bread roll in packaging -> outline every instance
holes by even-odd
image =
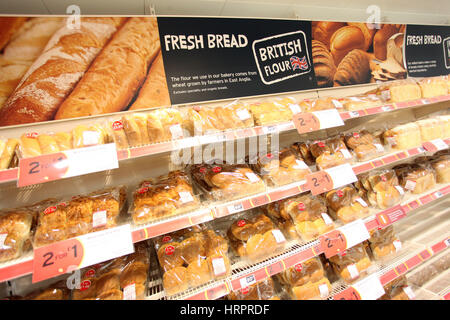
[[[360,244],[346,250],[342,253],[339,253],[329,259],[336,274],[343,280],[347,283],[350,284],[366,276],[368,269],[372,263],[366,251],[364,244]]]
[[[380,97],[374,94],[363,94],[361,95],[355,95],[341,98],[339,101],[343,106],[345,110],[349,111],[353,111],[377,107],[383,104],[383,103]]]
[[[377,133],[372,133],[366,130],[350,132],[345,135],[345,142],[347,146],[355,155],[358,161],[365,161],[381,156],[386,152],[384,147]]]
[[[292,98],[288,98],[281,100],[277,100],[268,98],[260,102],[251,103],[249,108],[254,119],[256,125],[268,125],[280,122],[286,122],[292,120],[293,115],[298,104],[296,100]]]
[[[438,139],[446,138],[445,133],[445,123],[441,117],[430,117],[432,118],[424,119],[414,122],[419,126],[420,130],[421,138],[423,142]]]
[[[38,289],[28,293],[25,297],[21,297],[20,300],[70,300],[70,291],[67,287],[65,280],[61,280],[56,282],[45,288]]]
[[[7,168],[13,167],[13,160],[15,156],[16,158],[16,151],[19,143],[18,139],[11,138],[9,139],[1,140],[0,143],[0,170],[9,169]]]
[[[141,224],[183,213],[196,209],[200,206],[200,201],[198,197],[194,192],[191,181],[188,175],[184,172],[178,170],[170,172],[166,175],[161,176],[141,182],[133,194],[133,204],[130,209],[133,220],[135,224]]]
[[[213,280],[225,278],[231,274],[231,265],[228,256],[228,243],[224,236],[220,231],[213,229],[211,225],[199,225],[174,232],[155,238],[155,244],[159,265],[161,269],[164,289],[167,295],[173,295],[184,291],[190,288],[194,288]]]
[[[274,280],[271,277],[263,279],[263,280],[249,286],[236,291],[232,291],[227,297],[228,300],[280,300],[280,295],[275,286]]]
[[[408,286],[408,282],[407,278],[403,275],[395,279],[384,286],[385,294],[378,300],[410,300],[414,299],[415,295],[411,288]]]
[[[300,102],[298,104],[300,107],[302,112],[310,112],[326,110],[333,109],[342,109],[343,107],[339,100],[331,97],[325,97],[327,98],[308,99],[304,99]]]
[[[291,298],[295,300],[322,300],[327,298],[331,293],[331,284],[327,277],[322,264],[319,258],[315,257],[306,261],[299,263],[277,275],[278,280],[286,287]]]
[[[247,164],[223,164],[206,163],[202,164],[195,164],[190,167],[190,172],[193,179],[198,187],[208,199],[215,200],[230,200],[251,195],[265,191],[266,187],[261,177],[259,177]]]
[[[336,220],[338,220],[343,223],[347,223],[352,221],[366,217],[369,213],[369,207],[368,203],[364,200],[353,186],[349,185],[343,187],[339,189],[332,190],[326,193],[325,197],[329,211],[330,215]]]
[[[86,195],[75,196],[62,201],[56,200],[42,208],[38,215],[36,230],[34,236],[34,246],[39,247],[77,236],[117,226],[120,218],[120,214],[124,209],[126,202],[126,189],[122,186],[99,190]]]
[[[252,263],[260,261],[280,252],[285,248],[287,241],[281,230],[277,228],[270,218],[260,211],[256,210],[254,211],[247,211],[230,217],[222,222],[223,230],[226,230],[227,236],[235,257]]]
[[[369,245],[370,251],[374,259],[381,261],[385,260],[391,257],[400,251],[402,247],[402,244],[400,240],[395,234],[394,228],[392,225],[382,229],[375,229],[370,232]]]
[[[440,156],[431,162],[431,165],[434,170],[436,174],[436,179],[437,183],[449,183],[450,181],[450,156],[448,155],[444,155]]]
[[[290,148],[283,148],[282,150],[258,156],[250,160],[250,167],[262,177],[266,184],[270,185],[279,186],[306,179],[306,175],[311,173],[310,169],[303,160],[297,150],[289,147]]]
[[[419,163],[421,164],[401,165],[397,166],[393,168],[398,176],[399,182],[405,191],[408,191],[414,194],[420,194],[428,191],[433,189],[436,185],[436,176],[435,172],[431,166],[427,163]]]

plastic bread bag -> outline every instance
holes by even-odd
[[[299,237],[305,242],[313,240],[322,234],[334,229],[334,223],[328,214],[326,205],[320,198],[307,194],[292,197],[278,201],[278,205],[279,215],[282,217],[289,217],[292,222]]]
[[[73,289],[72,294],[72,300],[141,300],[145,298],[148,279],[148,274],[150,263],[150,258],[146,242],[135,243],[135,252],[131,254],[85,268],[81,270],[82,277],[79,289]]]
[[[286,122],[292,120],[293,113],[287,101],[283,101],[271,99],[267,98],[265,101],[250,103],[250,109],[252,114],[256,125],[268,125],[280,122]]]
[[[302,110],[302,112],[309,112],[325,110],[332,109],[337,109],[342,111],[343,107],[339,100],[331,97],[325,97],[327,98],[307,99],[303,99],[299,104]]]
[[[378,137],[376,133],[372,133],[366,130],[360,130],[362,131],[346,133],[345,138],[345,142],[348,148],[353,151],[358,161],[366,161],[381,156],[386,152],[379,137]]]
[[[26,158],[38,156],[42,154],[38,139],[37,140],[38,134],[35,132],[31,133],[27,133],[22,135],[19,140],[19,153],[21,158]]]
[[[271,277],[263,279],[263,280],[249,286],[236,291],[232,291],[227,297],[228,300],[248,300],[252,301],[259,300],[279,300],[276,288],[273,279]]]
[[[348,111],[355,111],[360,110],[377,107],[382,105],[383,101],[377,95],[373,94],[363,94],[361,95],[357,95],[346,97],[339,99],[340,103],[342,104],[344,109]]]
[[[431,165],[434,170],[436,174],[436,179],[437,183],[446,183],[450,182],[450,155],[442,155],[437,158],[431,161]]]
[[[31,237],[31,230],[33,219],[33,213],[29,210],[25,208],[18,208],[16,209],[4,209],[0,211],[0,262],[6,261],[20,257],[24,251],[26,251],[27,243],[29,246],[29,241]]]
[[[292,113],[292,115],[302,112],[302,109],[299,103],[300,101],[297,99],[291,96],[284,96],[282,97],[276,97],[272,100],[275,102],[281,105],[289,107],[289,108]]]
[[[220,120],[217,115],[214,109],[209,107],[203,106],[192,106],[183,109],[183,126],[188,129],[188,130],[192,136],[202,135],[209,134],[221,131],[226,129],[224,125]]]
[[[439,96],[447,95],[448,93],[448,85],[446,79],[440,76],[436,77],[430,77],[422,79],[418,82],[419,85],[422,93],[422,97],[425,98],[429,98]]]
[[[183,116],[179,109],[171,107],[172,108],[162,108],[153,110],[147,113],[147,131],[150,144],[175,140],[183,138],[186,134],[184,130],[183,124],[184,120]]]
[[[410,300],[413,298],[414,294],[411,289],[408,285],[407,280],[405,276],[400,276],[384,286],[385,294],[378,300]]]
[[[388,226],[388,227],[378,230],[377,229],[370,231],[369,246],[372,254],[375,260],[384,260],[397,253],[402,248],[402,244],[398,237],[395,235],[393,226]]]
[[[408,191],[414,194],[419,194],[427,191],[433,189],[436,185],[436,175],[431,165],[427,163],[422,163],[420,164],[400,165],[393,168],[397,175],[400,184],[405,191]]]
[[[440,138],[445,139],[450,138],[450,115],[441,115],[433,117],[439,120],[442,126],[442,132],[443,136]]]
[[[254,122],[253,117],[247,105],[239,101],[235,101],[227,105],[214,108],[214,111],[217,117],[222,124],[224,129],[225,130],[254,127]]]
[[[124,210],[126,203],[126,186],[118,186],[116,187],[108,188],[90,193],[88,196],[92,202],[92,224],[90,232],[98,231],[114,227],[118,225],[120,213]]]
[[[285,237],[281,230],[276,227],[269,217],[257,210],[253,211],[247,211],[228,218],[224,226],[227,231],[227,236],[231,247],[236,257],[253,262],[259,261],[269,257],[283,250],[287,242]]]
[[[358,219],[366,217],[369,213],[369,208],[367,202],[362,198],[355,188],[351,185],[347,185],[339,189],[332,190],[326,193],[326,199],[327,205],[330,210],[329,212],[333,219],[338,220],[343,223],[347,223]]]
[[[261,155],[249,162],[254,164],[250,167],[261,176],[267,184],[279,186],[306,179],[306,175],[310,174],[311,171],[299,154],[294,148],[283,148],[282,150],[269,153],[265,155]]]
[[[247,164],[216,164],[213,163],[197,164],[190,166],[190,172],[193,179],[199,188],[202,189],[207,198],[217,200],[231,200],[258,193],[265,191],[266,187],[262,179],[250,169]]]
[[[208,227],[191,229],[183,233],[177,232],[158,237],[155,242],[158,259],[162,274],[164,291],[169,295],[173,295],[184,291],[192,287],[196,287],[215,279],[220,279],[231,275],[231,265],[228,256],[228,242],[220,232]]]
[[[13,167],[12,164],[14,156],[15,158],[17,148],[19,144],[19,140],[15,139],[4,139],[6,140],[1,140],[0,144],[2,145],[0,148],[0,170],[2,170],[7,169]]]
[[[67,287],[65,280],[61,280],[47,287],[42,289],[36,290],[26,295],[25,297],[21,298],[21,300],[70,300],[70,291]]]
[[[367,274],[367,270],[371,265],[371,261],[369,257],[363,244],[360,244],[348,249],[343,253],[339,253],[334,256],[329,258],[329,262],[330,261],[336,274],[347,283],[351,283],[358,279],[362,278]]]
[[[121,119],[116,120],[112,121],[109,123],[110,135],[116,145],[116,148],[120,150],[126,149],[130,147],[127,136],[125,132],[123,123]]]
[[[444,131],[444,124],[442,120],[440,118],[436,117],[431,117],[431,118],[419,120],[415,122],[419,127],[420,129],[421,138],[423,142],[438,139],[445,138]]]
[[[387,209],[399,203],[402,199],[405,193],[403,188],[400,185],[394,170],[390,169],[383,169],[381,170],[375,170],[363,175],[360,175],[360,179],[361,183],[367,191],[367,195],[369,202],[371,205],[380,209]]]
[[[72,131],[73,149],[86,147],[108,143],[110,139],[106,126],[102,123],[96,123],[92,125],[79,125],[75,127]]]
[[[287,239],[292,240],[296,239],[300,239],[300,235],[298,234],[295,226],[290,216],[282,216],[280,212],[280,205],[283,201],[276,201],[271,203],[261,208],[264,213],[271,218],[277,228],[280,229]]]
[[[131,214],[135,224],[141,224],[179,214],[196,209],[201,206],[198,197],[194,192],[190,178],[185,172],[178,170],[169,172],[167,175],[160,176],[156,178],[141,182],[137,189],[133,192],[133,205],[131,209]]]
[[[423,141],[422,140],[420,128],[418,124],[414,122],[404,124],[395,126],[390,129],[386,130],[383,134],[383,139],[385,144],[389,145],[393,150],[404,150],[409,149],[415,147],[421,146]]]
[[[387,103],[391,103],[407,101],[414,100],[422,98],[422,93],[420,87],[414,79],[409,78],[407,79],[394,81],[387,84],[380,85],[377,89],[369,92],[375,94],[381,98],[383,102]]]
[[[291,267],[279,274],[277,276],[280,282],[285,285],[292,299],[299,300],[318,300],[327,298],[331,292],[331,284],[326,275],[321,262],[317,257],[315,257]]]

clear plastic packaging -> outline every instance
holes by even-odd
[[[13,160],[16,155],[16,152],[19,142],[17,139],[6,139],[0,141],[0,170],[6,169],[14,167],[13,163],[15,162]]]
[[[279,295],[275,287],[275,284],[271,277],[265,279],[240,290],[232,291],[227,297],[228,300],[280,300]]]
[[[391,103],[407,101],[414,100],[422,98],[422,93],[420,87],[414,79],[410,78],[409,79],[399,80],[392,82],[388,84],[382,85],[373,91],[368,93],[374,93],[380,97],[384,102]]]
[[[73,149],[86,147],[104,144],[109,142],[109,136],[103,124],[97,123],[89,126],[85,125],[79,125],[72,130],[72,138],[73,146],[72,144]]]
[[[131,209],[131,214],[135,224],[141,224],[193,210],[199,207],[200,203],[198,198],[194,193],[191,181],[187,174],[179,170],[169,172],[167,175],[141,182],[137,189],[133,194],[133,205]]]
[[[345,145],[343,136],[335,136],[321,141],[317,141],[302,143],[295,143],[293,146],[302,156],[309,165],[315,163],[318,170],[321,170],[344,164],[353,162],[353,157]]]
[[[441,138],[445,139],[450,138],[450,115],[442,115],[434,117],[439,120],[440,120],[442,127],[442,132],[443,136]]]
[[[363,130],[358,132],[352,132],[345,135],[345,142],[348,148],[352,150],[359,162],[360,161],[365,161],[381,156],[386,152],[384,147],[382,144],[380,139],[376,133],[371,133],[366,130]]]
[[[387,144],[394,150],[402,150],[409,149],[415,147],[421,146],[422,140],[420,128],[416,123],[412,122],[407,124],[399,125],[387,130],[383,133],[383,137],[385,144]]]
[[[358,186],[363,187],[367,193],[367,197],[370,204],[371,205],[380,209],[387,209],[399,203],[402,199],[404,195],[404,189],[400,185],[394,170],[390,169],[385,169],[383,170],[376,170],[369,172],[371,173],[361,175],[359,179],[361,183]]]
[[[432,117],[432,118],[420,120],[416,122],[420,129],[421,138],[423,142],[443,138],[445,138],[444,129],[444,124],[442,120],[440,118],[436,117]]]
[[[368,241],[371,252],[375,260],[384,260],[390,257],[398,252],[402,248],[402,244],[398,237],[395,234],[393,226],[389,226],[380,230],[376,229],[370,231],[370,237]]]
[[[346,97],[339,99],[339,101],[343,106],[345,110],[350,111],[354,111],[366,109],[376,107],[383,105],[383,101],[377,95],[373,94],[365,94],[361,95],[357,95],[348,97]]]
[[[197,226],[182,230],[156,238],[155,243],[158,259],[162,274],[164,289],[167,295],[173,295],[201,285],[210,281],[225,278],[231,274],[231,265],[228,256],[228,243],[221,233],[209,227],[202,226],[202,227]]]
[[[62,280],[55,283],[46,288],[34,291],[22,298],[19,300],[69,300],[70,296],[70,290],[67,288],[66,281]]]
[[[72,300],[143,300],[146,295],[147,282],[150,262],[149,249],[145,241],[135,244],[135,252],[131,254],[92,266],[80,270],[82,275],[80,289],[76,289],[72,290]]]
[[[275,202],[270,204],[265,207],[266,213],[276,221],[282,221],[278,224],[287,236],[288,234],[290,238],[295,238],[292,232],[296,232],[297,236],[304,241],[310,241],[327,232],[334,229],[334,222],[328,215],[326,205],[318,198],[311,195],[300,195]]]
[[[311,171],[295,148],[284,148],[282,150],[257,157],[257,161],[250,161],[256,164],[251,165],[251,168],[261,176],[268,185],[279,186],[306,179],[306,176],[311,173]]]
[[[367,270],[371,265],[371,261],[369,257],[363,244],[360,244],[348,249],[344,253],[340,254],[340,253],[334,256],[329,258],[329,262],[330,261],[336,274],[347,283],[352,283],[357,280],[367,275]]]
[[[6,261],[20,257],[30,244],[31,230],[34,213],[26,208],[17,208],[19,209],[1,210],[0,213],[0,262]]]
[[[387,284],[387,285],[384,286],[385,293],[381,298],[380,296],[379,300],[411,300],[405,289],[405,288],[409,287],[408,286],[407,280],[405,276],[400,276]]]
[[[244,164],[227,164],[203,164],[191,165],[190,170],[191,176],[198,186],[204,193],[207,198],[215,200],[231,200],[247,196],[265,191],[266,186],[261,178],[250,169],[248,165]]]
[[[316,257],[298,264],[288,269],[277,275],[280,282],[287,287],[287,289],[292,299],[299,300],[319,300],[327,298],[331,292],[331,285],[326,275],[320,259]]]
[[[420,164],[401,165],[393,168],[398,176],[400,185],[402,186],[405,191],[409,191],[414,194],[419,194],[427,191],[433,189],[436,185],[436,180],[435,173],[431,166],[427,163],[422,163]]]
[[[311,112],[332,109],[342,109],[343,107],[339,100],[331,97],[327,97],[325,98],[309,99],[305,99],[300,102],[299,104],[302,110],[302,112]]]
[[[437,183],[449,183],[450,181],[450,155],[441,155],[436,159],[431,161],[431,165],[434,170],[436,174],[436,179]]]
[[[294,113],[291,108],[295,109],[296,101],[291,98],[286,98],[282,100],[276,100],[259,102],[250,104],[250,109],[254,119],[256,125],[268,125],[280,122],[284,122],[291,121]]]
[[[433,77],[425,78],[419,81],[418,82],[419,85],[422,93],[422,97],[425,98],[429,98],[438,96],[447,95],[448,93],[448,87],[446,79],[440,76],[438,77]]]
[[[34,237],[34,246],[39,247],[70,238],[92,232],[98,231],[116,226],[118,224],[119,216],[125,205],[126,199],[126,192],[125,187],[121,186],[97,191],[85,196],[76,196],[69,200],[61,202],[56,201],[41,210],[39,214],[37,225]]]
[[[227,220],[227,236],[231,247],[236,256],[251,262],[256,262],[264,259],[283,250],[287,242],[285,237],[281,230],[276,227],[269,217],[258,211],[247,211],[240,214],[234,215]]]
[[[346,186],[342,188],[329,191],[326,195],[326,200],[330,215],[336,220],[346,223],[362,218],[366,217],[369,213],[369,208],[367,202],[364,200],[353,186]]]

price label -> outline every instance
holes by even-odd
[[[55,243],[47,246],[37,248],[34,250],[33,271],[32,283],[48,279],[71,271],[112,259],[128,254],[133,253],[134,249],[131,236],[131,229],[129,224],[121,226],[87,234],[74,238]]]
[[[382,296],[385,292],[385,291],[378,276],[376,275],[370,275],[354,284],[353,285],[354,289],[359,293],[361,300],[375,300]]]
[[[430,152],[434,152],[447,149],[448,147],[447,143],[445,142],[441,139],[437,139],[433,140],[423,143],[423,148],[428,151]]]
[[[406,217],[406,213],[405,213],[400,205],[395,206],[395,207],[388,209],[376,214],[376,218],[379,227],[385,227],[405,217]]]
[[[320,122],[319,120],[314,114],[310,113],[298,113],[293,115],[293,121],[298,132],[300,134],[306,133],[314,131],[321,129],[320,126]]]
[[[250,275],[240,279],[240,282],[241,288],[245,288],[257,282],[254,275]]]
[[[117,150],[115,144],[108,144],[70,150],[62,152],[23,159],[19,159],[19,168],[18,187],[41,183],[85,174],[118,168]]]
[[[236,204],[227,206],[227,209],[230,214],[231,214],[242,211],[243,210],[244,210],[243,204],[242,203],[238,203]]]
[[[447,247],[450,247],[450,238],[449,238],[444,241],[444,242]]]
[[[317,195],[340,187],[357,181],[357,178],[350,164],[342,165],[320,171],[311,174],[306,177],[307,182],[307,186],[313,195]]]
[[[333,297],[333,300],[361,300],[361,296],[360,295],[353,287],[350,287],[345,290],[337,294]]]
[[[359,117],[360,116],[358,111],[350,111],[349,114],[351,118]]]

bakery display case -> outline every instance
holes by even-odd
[[[292,56],[285,66],[311,73],[309,78],[296,75],[300,89],[291,90],[284,78],[269,81],[260,74],[265,90],[253,91],[246,82],[254,81],[250,74],[236,76],[241,87],[225,99],[218,90],[226,90],[225,74],[201,75],[202,59],[192,66],[183,63],[174,66],[166,47],[174,38],[163,38],[165,25],[158,16],[82,16],[80,28],[72,29],[61,16],[0,17],[6,28],[0,31],[0,299],[13,300],[341,300],[378,300],[450,299],[448,274],[450,167],[450,81],[448,73],[415,78],[406,64],[405,41],[409,24],[382,24],[377,31],[365,23],[306,20],[305,44],[309,46],[307,60]],[[174,85],[189,67],[199,68],[198,82]],[[215,90],[196,89],[207,84],[225,85]],[[173,45],[171,51],[189,49],[182,42]],[[248,67],[243,57],[234,56],[237,65]],[[187,92],[193,100],[180,101]]]

